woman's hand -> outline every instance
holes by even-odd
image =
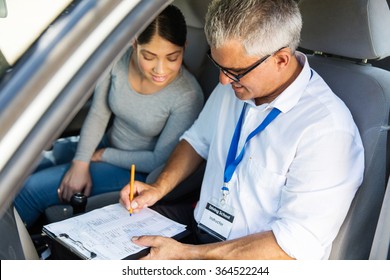
[[[83,193],[87,196],[89,196],[91,192],[92,186],[92,180],[89,171],[89,163],[84,162],[80,161],[73,161],[72,165],[65,175],[58,189],[58,194],[60,201],[64,201],[69,202],[73,194],[79,192]]]
[[[105,150],[105,148],[100,149],[96,150],[92,156],[91,161],[95,162],[102,161],[102,157]]]

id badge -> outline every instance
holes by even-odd
[[[229,235],[233,225],[234,217],[235,213],[234,209],[225,203],[221,203],[221,200],[215,199],[217,198],[213,198],[207,203],[200,221],[198,227],[213,236],[223,241],[227,239]]]

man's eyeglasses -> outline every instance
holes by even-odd
[[[284,47],[281,48],[275,52],[269,55],[267,55],[263,57],[247,68],[243,70],[244,71],[240,74],[235,74],[231,72],[217,63],[212,57],[211,54],[211,50],[209,49],[207,53],[208,56],[211,61],[219,68],[222,73],[235,82],[240,82],[240,78],[241,79],[246,75],[253,70],[262,63],[266,60],[271,56],[283,49]]]

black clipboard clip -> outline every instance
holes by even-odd
[[[75,245],[84,250],[90,253],[90,259],[92,259],[96,257],[98,255],[92,251],[91,251],[85,247],[81,241],[74,240],[74,239],[69,236],[69,235],[65,233],[61,233],[60,235],[59,233],[59,237],[63,237],[68,239],[74,243]]]

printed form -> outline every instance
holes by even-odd
[[[111,260],[119,260],[131,255],[139,252],[146,248],[134,244],[131,240],[132,236],[151,235],[156,235],[168,237],[172,237],[184,231],[187,227],[165,217],[151,209],[147,208],[136,214],[130,216],[128,211],[121,204],[117,203],[77,216],[58,222],[44,226],[44,232],[76,251],[87,259],[100,260],[108,259]]]

